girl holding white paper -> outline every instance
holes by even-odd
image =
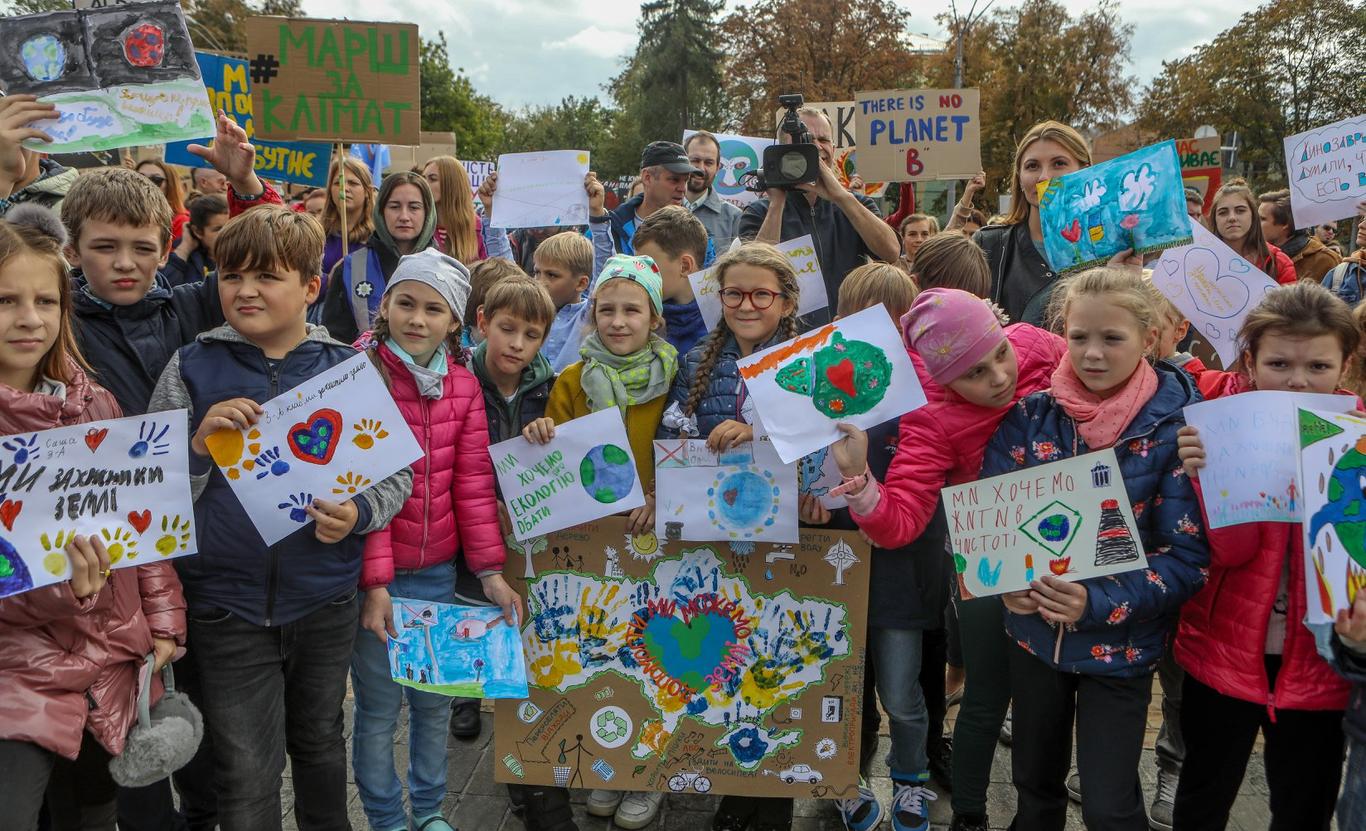
[[[1342,769],[1342,719],[1349,688],[1317,650],[1314,633],[1305,625],[1306,575],[1302,523],[1258,522],[1208,530],[1211,552],[1209,586],[1185,605],[1175,647],[1177,660],[1187,672],[1182,689],[1182,724],[1186,745],[1186,759],[1176,797],[1174,819],[1177,827],[1217,827],[1226,823],[1259,730],[1264,734],[1272,829],[1329,827]],[[1209,399],[1254,390],[1353,395],[1338,388],[1361,338],[1350,308],[1317,283],[1299,282],[1270,291],[1246,318],[1238,336],[1243,363],[1234,372],[1205,372],[1200,387]],[[1181,430],[1181,456],[1203,502],[1197,477],[1206,462],[1204,446],[1194,427]]]

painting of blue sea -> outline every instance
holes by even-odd
[[[394,624],[400,637],[389,639],[388,648],[391,676],[399,684],[445,695],[473,698],[526,698],[529,694],[522,641],[518,627],[507,624],[498,607],[477,607],[393,598]]]

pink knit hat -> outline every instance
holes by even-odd
[[[903,336],[907,347],[917,352],[934,381],[942,385],[953,382],[996,347],[1005,336],[998,318],[986,301],[965,291],[945,288],[933,288],[921,293],[901,320]]]

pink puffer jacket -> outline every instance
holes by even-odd
[[[367,536],[360,586],[363,590],[390,584],[396,569],[419,569],[449,561],[461,550],[470,571],[477,575],[502,571],[505,552],[499,528],[482,388],[475,376],[450,358],[441,399],[423,398],[403,360],[382,344],[375,349],[397,405],[426,453],[412,465],[413,485],[411,496],[386,528]]]
[[[122,752],[128,734],[136,720],[136,694],[139,670],[153,646],[153,636],[184,643],[185,605],[178,577],[170,563],[161,562],[133,568],[116,569],[100,592],[78,601],[67,581],[0,599],[0,739],[33,743],[71,760],[77,756],[86,729],[113,755]],[[85,374],[72,363],[66,399],[35,393],[23,393],[0,383],[0,436],[119,417],[120,413],[112,394],[90,382]]]

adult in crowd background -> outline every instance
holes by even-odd
[[[202,195],[226,195],[227,181],[223,174],[210,167],[198,167],[191,170],[191,184],[193,189]]]
[[[436,226],[434,244],[437,249],[467,266],[487,257],[483,234],[483,224],[475,212],[471,186],[464,166],[453,156],[445,155],[433,158],[424,165],[422,172],[429,186],[436,208]]]
[[[1314,234],[1324,245],[1328,249],[1337,253],[1341,256],[1345,256],[1346,252],[1342,243],[1337,240],[1337,230],[1336,223],[1325,223],[1314,227]]]
[[[1341,262],[1341,255],[1327,246],[1317,237],[1307,230],[1294,228],[1289,189],[1284,189],[1260,194],[1257,209],[1263,235],[1267,242],[1280,248],[1292,261],[1297,279],[1321,282],[1325,275]]]
[[[1193,222],[1202,222],[1204,214],[1204,198],[1199,189],[1193,186],[1186,186],[1184,189],[1187,213]]]
[[[722,199],[713,184],[720,169],[721,159],[721,147],[716,137],[711,132],[699,131],[688,138],[683,146],[689,162],[698,171],[688,176],[686,187],[685,205],[702,223],[706,229],[715,251],[721,253],[727,251],[737,234],[742,213],[738,207]]]
[[[342,236],[346,236],[348,251],[365,245],[375,229],[374,219],[375,191],[368,167],[359,160],[349,156],[342,159],[345,168],[344,181],[341,167],[335,159],[329,169],[329,186],[322,216],[325,238],[322,271],[323,279],[322,296],[326,295],[328,277],[336,263],[342,259],[343,251]],[[345,227],[343,227],[343,202],[345,202]]]
[[[901,258],[903,266],[908,273],[912,272],[917,252],[923,243],[940,231],[938,219],[931,215],[923,213],[914,213],[904,217],[899,226],[899,234],[903,252]]]
[[[171,207],[173,214],[171,229],[173,245],[178,242],[189,219],[189,213],[185,205],[181,184],[178,176],[169,166],[159,159],[148,159],[138,163],[134,171],[147,178],[163,193]]]
[[[1215,235],[1243,258],[1257,267],[1277,282],[1283,284],[1295,282],[1297,278],[1293,262],[1280,248],[1266,240],[1258,214],[1258,202],[1245,179],[1236,178],[1221,185],[1212,201],[1208,224]]]
[[[974,204],[977,194],[984,190],[986,183],[986,173],[980,171],[965,184],[962,196],[954,207],[952,214],[943,229],[945,231],[958,231],[970,237],[987,224],[985,214],[976,208]]]
[[[616,250],[620,254],[635,254],[632,241],[636,225],[657,210],[668,205],[684,205],[690,175],[702,173],[689,160],[682,146],[674,142],[656,141],[647,145],[642,152],[640,168],[641,193],[627,200],[610,213],[611,228]]]

